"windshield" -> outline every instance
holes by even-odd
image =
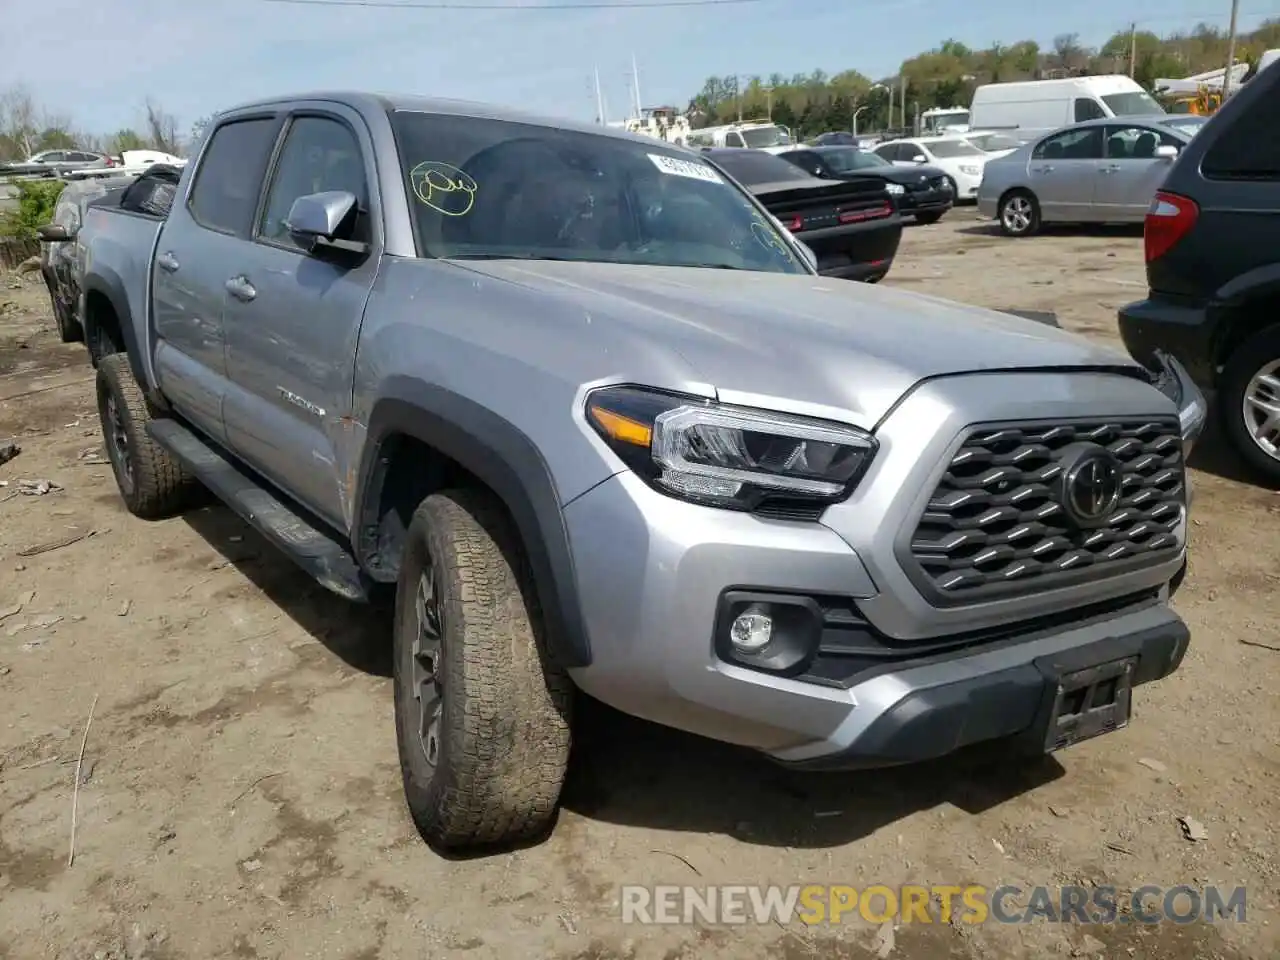
[[[1201,116],[1188,116],[1164,121],[1164,125],[1188,134],[1193,135],[1207,122],[1208,118]]]
[[[965,140],[956,140],[952,141],[938,141],[927,143],[926,147],[936,158],[953,158],[980,155],[984,152]]]
[[[739,130],[748,148],[762,148],[790,144],[790,139],[780,128],[774,126]]]
[[[1018,148],[1022,144],[1015,138],[1000,134],[984,134],[967,138],[975,145],[987,152],[991,152],[1014,149]]]
[[[830,149],[822,151],[821,156],[833,171],[842,173],[862,169],[890,167],[892,164],[875,154],[855,148],[846,149]]]
[[[1146,92],[1138,91],[1105,95],[1100,97],[1116,117],[1155,115],[1164,115],[1166,112],[1162,106]]]
[[[394,110],[391,115],[412,212],[419,256],[437,258],[517,258],[722,268],[803,274],[808,270],[768,216],[701,158],[657,141],[651,145],[611,136],[515,122]]]
[[[722,149],[712,155],[715,163],[721,167],[742,184],[749,187],[761,184],[791,181],[811,182],[813,177],[788,161],[772,154],[744,149]]]

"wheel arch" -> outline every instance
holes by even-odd
[[[83,325],[86,343],[95,366],[100,356],[94,352],[100,336],[105,331],[119,351],[127,354],[130,367],[140,386],[147,385],[141,354],[123,282],[114,271],[102,270],[88,275],[83,280]]]
[[[477,482],[490,490],[505,506],[521,541],[545,624],[549,651],[563,667],[582,667],[591,663],[590,647],[577,596],[577,583],[569,536],[551,469],[534,443],[515,425],[481,405],[447,389],[408,378],[398,378],[385,384],[371,411],[352,510],[352,542],[358,560],[374,579],[387,583],[397,579],[406,517],[429,490],[453,483]]]
[[[1215,296],[1218,305],[1215,310],[1219,317],[1214,338],[1212,359],[1215,378],[1238,347],[1254,335],[1269,327],[1280,324],[1280,265],[1267,265],[1241,275],[1222,287]]]

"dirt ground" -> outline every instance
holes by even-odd
[[[1136,692],[1133,725],[1027,768],[976,755],[885,773],[793,775],[751,755],[599,711],[580,737],[560,819],[549,840],[528,849],[460,862],[438,858],[417,838],[403,806],[395,748],[385,619],[326,594],[220,507],[153,524],[124,513],[102,449],[84,348],[58,344],[39,275],[0,277],[0,440],[15,435],[23,452],[0,471],[0,618],[0,651],[0,958],[473,958],[584,960],[903,958],[926,960],[1065,956],[1181,960],[1264,958],[1280,954],[1280,745],[1280,640],[1272,605],[1280,569],[1276,493],[1238,476],[1236,462],[1211,435],[1197,452],[1190,574],[1175,604],[1193,629],[1193,644],[1180,673]],[[1248,921],[1159,925],[900,925],[892,941],[860,919],[837,926],[632,927],[618,920],[621,883],[936,884],[1247,885]],[[1115,308],[1143,292],[1141,240],[1133,231],[1072,231],[1020,241],[1002,239],[964,210],[909,232],[887,283],[995,308],[1056,311],[1065,327],[1115,342]],[[69,865],[75,768],[93,705],[78,792],[73,863]],[[1189,841],[1178,818],[1199,820],[1208,837]],[[30,548],[92,535],[30,556]]]

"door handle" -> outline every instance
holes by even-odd
[[[226,281],[225,288],[231,295],[242,301],[247,302],[252,301],[256,296],[256,290],[245,276],[237,276]]]
[[[1119,172],[1120,168],[1118,165],[1110,165],[1110,166],[1098,168],[1098,172],[1102,174],[1112,174]]]
[[[164,252],[156,258],[157,265],[167,272],[175,272],[179,269],[180,265],[178,261],[171,252]]]
[[[1034,168],[1034,172],[1041,173],[1049,173],[1053,172],[1054,168],[1052,165],[1039,166],[1041,167]]]

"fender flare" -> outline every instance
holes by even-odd
[[[370,553],[365,531],[377,524],[376,507],[384,474],[383,445],[390,436],[401,434],[415,439],[444,454],[478,478],[501,498],[512,516],[528,560],[543,615],[549,651],[563,667],[585,667],[591,663],[590,646],[577,594],[577,582],[568,531],[551,471],[535,444],[516,426],[482,406],[447,389],[403,376],[386,381],[370,414],[353,513],[356,527],[352,540],[363,567]]]
[[[83,321],[86,342],[91,351],[96,330],[87,309],[89,293],[99,293],[108,300],[119,323],[119,329],[133,374],[139,386],[145,390],[149,389],[135,328],[123,282],[113,270],[101,269],[85,276],[82,281],[83,293],[86,305]]]

